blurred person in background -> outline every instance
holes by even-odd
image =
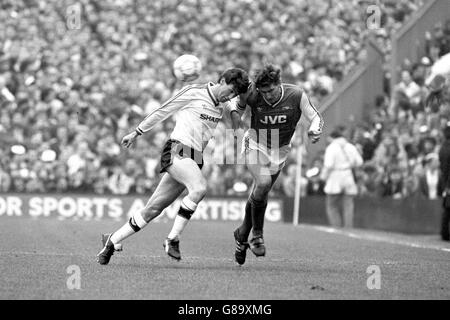
[[[383,132],[383,137],[380,144],[376,148],[372,159],[373,163],[377,166],[385,167],[390,165],[392,163],[397,163],[403,165],[407,163],[407,155],[404,149],[404,147],[399,141],[398,137],[394,136],[386,131]]]
[[[108,185],[109,185],[109,172],[107,168],[106,167],[104,168],[100,168],[97,173],[93,181],[93,189],[96,195],[97,194],[110,194],[111,192]]]
[[[398,90],[404,93],[408,99],[409,102],[413,105],[418,105],[420,101],[420,97],[421,89],[419,85],[412,79],[411,74],[408,70],[403,70],[401,74],[401,82],[397,85],[396,90]]]
[[[359,171],[359,177],[357,182],[359,195],[363,196],[374,197],[379,197],[381,193],[380,186],[381,188],[381,183],[383,172],[382,168],[373,165],[367,162]]]
[[[325,194],[324,187],[325,189],[325,182],[322,178],[320,172],[317,173],[312,175],[307,178],[306,191],[307,196],[313,195],[324,196]]]
[[[437,143],[436,139],[428,135],[425,136],[419,140],[418,147],[418,161],[420,161],[424,164],[429,158],[430,155],[436,153],[437,151]]]
[[[151,179],[143,174],[141,174],[136,177],[132,192],[143,195],[148,194],[152,192],[152,186],[153,184]]]
[[[400,168],[402,173],[403,187],[403,197],[412,197],[416,196],[420,194],[420,178],[425,169],[421,166],[423,165],[418,164],[416,159],[412,158],[408,161],[407,167]]]
[[[321,177],[326,182],[324,189],[326,196],[326,209],[327,215],[330,225],[337,227],[341,227],[352,228],[354,215],[354,198],[358,193],[356,182],[352,169],[356,168],[362,165],[363,161],[362,157],[355,146],[346,140],[345,135],[346,128],[343,126],[339,126],[330,133],[330,142],[325,151],[323,167]]]
[[[286,70],[285,78],[312,88],[311,101],[315,103],[332,89],[359,61],[364,38],[371,32],[366,26],[365,11],[368,3],[351,0],[345,0],[336,5],[328,0],[268,2],[235,1],[203,2],[191,1],[146,1],[136,6],[133,1],[79,1],[85,23],[75,32],[68,32],[64,27],[61,12],[67,8],[64,2],[9,0],[2,0],[0,14],[0,38],[0,140],[16,140],[27,141],[34,132],[49,130],[48,125],[67,128],[67,134],[58,135],[58,145],[55,149],[59,155],[69,148],[82,123],[91,133],[83,139],[89,140],[92,151],[98,155],[103,165],[110,167],[123,164],[122,159],[116,160],[114,155],[121,138],[136,116],[128,107],[136,105],[145,110],[167,99],[178,84],[171,75],[170,62],[182,51],[190,51],[203,56],[207,63],[201,77],[207,79],[215,77],[217,66],[225,66],[230,60],[253,68],[262,55],[275,59]],[[383,13],[383,27],[380,31],[383,51],[389,52],[388,38],[423,0],[380,2]],[[448,30],[443,36],[441,31],[433,33],[430,45],[430,59],[434,64],[445,52],[445,41],[448,37]],[[120,127],[107,133],[113,139],[116,146],[105,151],[95,150],[95,139],[105,138],[104,129],[97,126],[101,122]],[[151,75],[159,73],[166,83],[151,79]],[[147,12],[146,18],[142,19],[141,12]],[[153,101],[147,108],[145,101]],[[163,22],[168,28],[159,28]],[[105,149],[100,143],[99,149]]]
[[[440,180],[439,157],[437,153],[432,153],[427,155],[424,161],[424,167],[423,174],[419,178],[419,189],[424,196],[428,199],[432,200],[437,199],[442,192],[439,192],[440,186],[441,181]]]
[[[382,181],[381,188],[382,189],[381,194],[382,197],[391,197],[394,199],[402,199],[404,196],[404,182],[402,172],[400,168],[396,165],[387,168],[384,177]]]
[[[443,210],[441,224],[441,236],[442,240],[449,241],[450,239],[450,174],[450,124],[449,122],[444,130],[444,136],[445,140],[442,145],[439,152],[440,169],[441,177],[443,192]]]
[[[116,166],[112,168],[112,173],[108,180],[108,187],[112,194],[121,195],[128,194],[134,185],[135,181],[134,177],[120,166]]]
[[[315,159],[312,164],[311,168],[305,172],[306,180],[307,178],[306,193],[308,195],[318,195],[322,196],[325,195],[324,189],[325,185],[325,181],[322,179],[321,174],[323,167],[323,156],[322,156]]]
[[[0,192],[7,192],[10,190],[11,186],[11,178],[9,174],[3,169],[1,165],[0,166]]]
[[[71,174],[68,179],[68,186],[70,191],[77,193],[85,193],[90,191],[92,187],[91,185],[87,185],[85,182],[86,174],[86,170],[82,169],[79,170]]]

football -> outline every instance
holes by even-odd
[[[188,54],[184,54],[186,55],[182,55],[175,60],[173,64],[173,71],[176,78],[181,81],[186,82],[192,81],[198,78],[202,69],[202,65],[200,61],[196,56]]]

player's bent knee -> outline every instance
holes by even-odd
[[[194,201],[198,203],[200,201],[204,198],[207,192],[207,190],[206,183],[201,185],[199,184],[192,188],[189,192],[189,197]]]
[[[270,192],[272,185],[270,180],[266,180],[268,181],[262,181],[257,183],[255,192],[256,191],[261,194],[266,194]]]
[[[197,189],[189,193],[190,198],[194,199],[192,200],[198,203],[199,202],[205,197],[206,193],[206,188],[204,189]]]

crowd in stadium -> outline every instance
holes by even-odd
[[[181,54],[188,52],[200,56],[203,63],[202,77],[197,81],[214,81],[221,70],[233,65],[253,70],[266,60],[282,66],[284,81],[302,85],[317,105],[354,66],[364,59],[364,41],[371,31],[366,24],[368,1],[347,0],[336,3],[328,1],[257,1],[237,0],[229,1],[183,0],[152,1],[138,0],[78,1],[75,5],[67,1],[38,1],[32,2],[6,0],[0,6],[0,73],[0,192],[94,192],[100,194],[150,193],[159,182],[159,153],[173,126],[173,121],[167,120],[138,140],[136,147],[128,150],[120,147],[120,139],[138,124],[152,105],[161,103],[182,85],[173,78],[171,67],[173,60]],[[366,164],[358,171],[360,194],[400,198],[420,191],[430,198],[437,197],[432,182],[438,166],[436,152],[441,140],[440,129],[450,118],[450,99],[445,97],[441,108],[436,109],[424,102],[427,91],[424,83],[426,74],[437,59],[449,52],[450,23],[426,37],[429,43],[427,55],[424,59],[405,65],[400,82],[392,95],[380,96],[374,104],[371,120],[349,130],[351,140],[360,146]],[[231,195],[248,194],[251,178],[243,165],[219,165],[207,163],[204,169],[211,195]],[[381,27],[376,38],[388,52],[390,37],[424,1],[383,1]],[[320,157],[304,168],[302,182],[304,195],[323,194],[323,183],[319,178],[321,162]],[[292,155],[272,191],[274,195],[294,196],[295,164],[296,152]],[[228,150],[228,146],[211,141],[210,148]]]

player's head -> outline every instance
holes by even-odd
[[[330,134],[330,138],[334,139],[338,138],[345,137],[346,127],[342,125],[339,125],[334,128],[334,129]]]
[[[218,98],[220,102],[224,102],[233,98],[240,94],[246,93],[248,89],[250,83],[248,75],[246,71],[242,69],[238,68],[229,68],[222,73],[219,78],[218,82],[220,86],[217,99]]]
[[[276,66],[271,64],[267,64],[261,69],[256,71],[254,77],[254,82],[257,90],[267,101],[272,103],[279,99],[281,92],[281,69]]]

